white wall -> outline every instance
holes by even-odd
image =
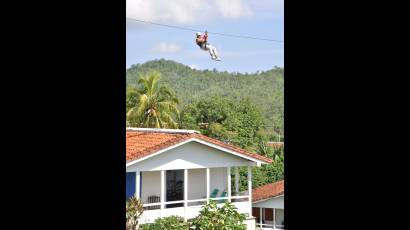
[[[206,196],[206,169],[190,169],[192,170],[188,170],[188,199],[191,200],[197,199],[201,199]]]
[[[248,218],[244,220],[244,222],[247,226],[247,228],[245,229],[250,230],[255,230],[256,227],[255,218],[251,217],[252,218]]]
[[[188,171],[188,199],[192,200],[206,198],[206,169],[192,169]],[[228,191],[227,190],[227,168],[210,168],[210,194],[215,189],[219,189],[218,195],[219,197],[224,190]]]
[[[223,191],[227,190],[227,169],[225,168],[211,168],[210,171],[210,192],[211,194],[214,189],[218,189],[219,191],[217,196],[219,197]]]
[[[270,208],[275,208],[284,209],[284,197],[283,195],[281,196],[269,199],[264,201],[258,202],[253,202],[252,207]]]
[[[170,150],[161,154],[157,155],[128,167],[126,172],[145,171],[170,170],[175,169],[184,169],[207,168],[234,166],[249,166],[247,165],[255,166],[256,163],[242,158],[196,142],[190,142]]]
[[[144,203],[148,203],[148,196],[154,195],[159,196],[161,192],[160,187],[160,177],[161,179],[160,171],[155,171],[151,172],[142,172],[142,178],[141,176],[142,182],[142,190],[141,199],[142,197]]]
[[[283,220],[284,220],[284,210],[282,209],[276,209],[276,225],[281,225]]]

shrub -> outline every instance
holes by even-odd
[[[192,221],[192,225],[193,229],[200,230],[246,230],[246,226],[243,222],[245,219],[245,215],[237,212],[237,208],[232,204],[227,202],[221,207],[217,207],[217,202],[210,200],[209,204],[205,205],[198,216]]]
[[[167,217],[161,218],[156,219],[154,223],[141,225],[140,228],[142,230],[189,230],[189,223],[185,222],[183,218],[179,216],[171,216]]]
[[[202,209],[197,217],[193,219],[188,222],[184,222],[184,218],[177,216],[172,216],[161,218],[156,219],[154,223],[140,225],[140,230],[187,230],[191,229],[200,230],[246,230],[246,226],[243,222],[245,219],[245,215],[238,213],[236,207],[230,203],[226,203],[221,207],[217,207],[217,202],[210,200],[209,204],[205,205]]]
[[[138,220],[141,215],[142,215],[143,211],[143,206],[142,201],[134,196],[133,196],[126,201],[126,229],[129,230],[138,230]]]

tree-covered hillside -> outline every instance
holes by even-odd
[[[174,90],[181,103],[180,108],[187,104],[202,98],[218,97],[222,97],[238,101],[246,98],[262,111],[265,121],[267,133],[279,133],[283,136],[284,95],[284,68],[275,68],[271,70],[251,74],[245,73],[238,73],[220,72],[215,69],[211,71],[207,70],[195,70],[185,65],[173,61],[161,59],[147,62],[143,64],[134,65],[127,70],[126,77],[127,87],[132,88],[137,86],[137,82],[139,78],[139,74],[144,74],[150,71],[154,70],[161,73],[161,83],[167,85]]]

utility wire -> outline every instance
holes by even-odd
[[[273,42],[284,43],[284,41],[270,39],[264,38],[255,37],[239,35],[229,34],[220,33],[216,32],[212,32],[208,31],[209,34],[214,34],[224,36],[234,37],[246,39],[262,40],[267,41]],[[199,31],[201,30],[189,28],[177,26],[170,25],[158,23],[147,21],[136,19],[130,18],[126,18],[129,20],[131,20],[139,22],[144,23],[161,26],[178,29],[192,31]]]

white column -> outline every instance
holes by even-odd
[[[141,190],[140,185],[140,171],[136,171],[136,185],[135,194],[138,199],[140,198],[140,188]]]
[[[210,168],[206,168],[206,193],[207,203],[209,203],[210,195]]]
[[[239,168],[237,167],[235,167],[235,190],[238,195],[239,192]]]
[[[228,201],[231,202],[231,167],[227,167],[227,178],[228,182],[227,180],[228,192]]]
[[[248,197],[249,203],[249,215],[251,218],[252,214],[252,170],[251,166],[248,166],[248,189],[249,199]]]
[[[160,204],[161,202],[160,207],[160,216],[162,217],[164,207],[165,197],[165,171],[163,170],[161,170],[161,182],[160,180],[161,186],[160,184],[161,189]]]
[[[266,220],[266,208],[262,208],[262,214],[263,220]]]
[[[262,221],[263,217],[262,208],[258,208],[260,209],[260,224],[259,226],[262,230]]]
[[[274,225],[273,229],[275,230],[276,228],[276,210],[277,209],[273,208],[273,225]]]
[[[187,221],[187,209],[188,205],[187,207],[188,193],[188,169],[184,169],[184,221]]]

